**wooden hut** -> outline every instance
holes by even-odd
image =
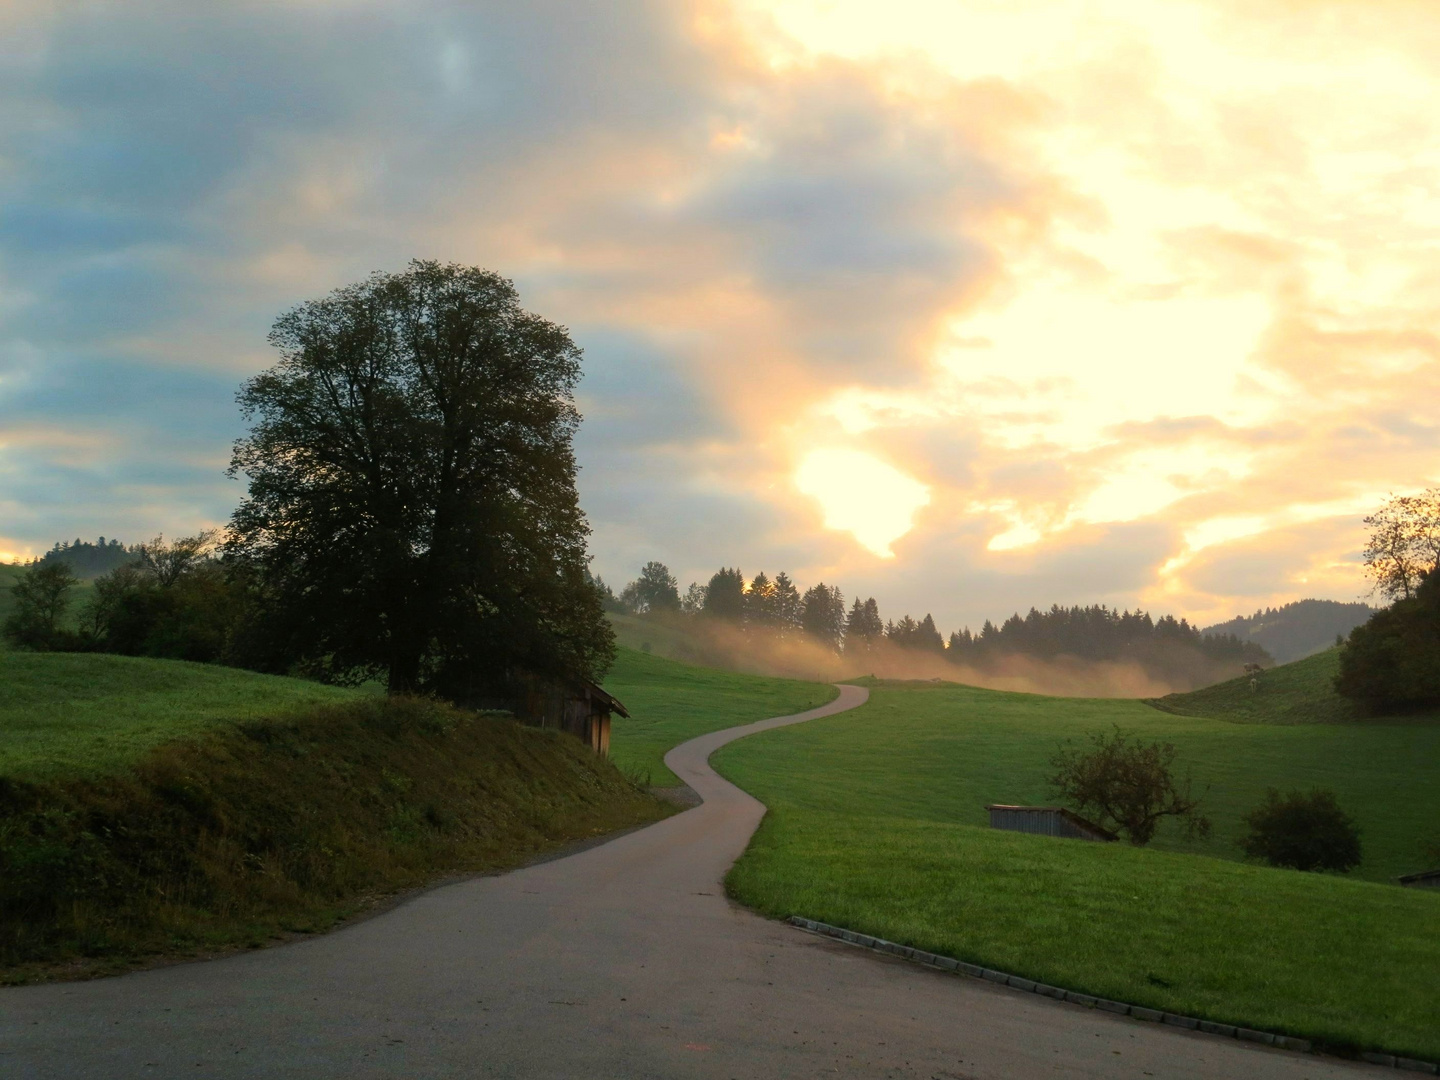
[[[1398,880],[1401,885],[1407,887],[1440,890],[1440,869],[1436,869],[1402,876]]]
[[[992,828],[1042,835],[1108,842],[1118,840],[1116,835],[1062,807],[1026,806],[992,804],[986,806]]]
[[[597,754],[608,757],[612,712],[628,718],[629,714],[620,701],[597,685],[583,680],[567,686],[533,679],[528,685],[523,712],[525,719],[536,726],[566,731],[585,742]]]

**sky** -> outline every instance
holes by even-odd
[[[211,2],[11,3],[0,7],[0,559],[34,556],[59,539],[187,534],[226,521],[244,486],[223,474],[243,424],[233,399],[240,382],[275,362],[265,337],[274,318],[303,300],[420,257],[484,266],[514,280],[526,307],[567,326],[585,353],[577,454],[596,571],[618,587],[654,558],[686,584],[725,564],[878,598],[884,616],[932,613],[945,631],[1053,603],[1142,607],[1209,623],[1300,597],[1361,598],[1362,518],[1388,495],[1440,484],[1440,8],[1423,0],[773,0],[532,0],[526,3]]]

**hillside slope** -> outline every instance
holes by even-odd
[[[391,893],[451,874],[504,869],[557,844],[655,820],[673,810],[629,783],[615,767],[569,735],[522,726],[506,716],[470,713],[424,699],[393,699],[202,665],[115,657],[12,653],[0,655],[0,983],[110,973],[154,957],[175,958],[264,944],[288,933],[323,930]]]
[[[1225,720],[1238,723],[1289,724],[1343,723],[1362,719],[1361,715],[1353,703],[1335,693],[1332,685],[1339,668],[1340,649],[1332,649],[1263,672],[1253,690],[1248,677],[1230,680],[1187,693],[1146,700],[1146,704],[1172,714]]]
[[[0,652],[0,775],[31,780],[111,773],[138,760],[153,747],[175,739],[190,738],[239,721],[282,717],[297,710],[355,699],[357,691],[215,665],[112,655],[111,654]]]

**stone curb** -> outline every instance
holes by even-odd
[[[1309,1040],[1203,1020],[1081,994],[884,940],[799,916],[792,916],[788,921],[797,928],[943,970],[978,978],[1063,1001],[1135,1018],[1300,1052],[1311,1052],[1314,1048]],[[1436,1063],[1384,1054],[1366,1052],[1359,1055],[1362,1061],[1433,1075],[1440,1074],[1440,1067]]]

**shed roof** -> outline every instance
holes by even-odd
[[[582,681],[581,688],[586,696],[598,700],[606,706],[610,711],[615,712],[627,719],[631,718],[628,711],[619,700],[597,685],[588,681]]]
[[[1058,814],[1079,828],[1089,831],[1109,841],[1115,841],[1120,838],[1114,833],[1082,817],[1065,807],[1051,806],[1033,806],[1002,804],[986,804],[987,811],[1000,810],[1031,812],[1048,812]]]
[[[1403,885],[1410,885],[1431,882],[1440,882],[1440,868],[1435,870],[1425,871],[1399,877],[1398,881]]]

